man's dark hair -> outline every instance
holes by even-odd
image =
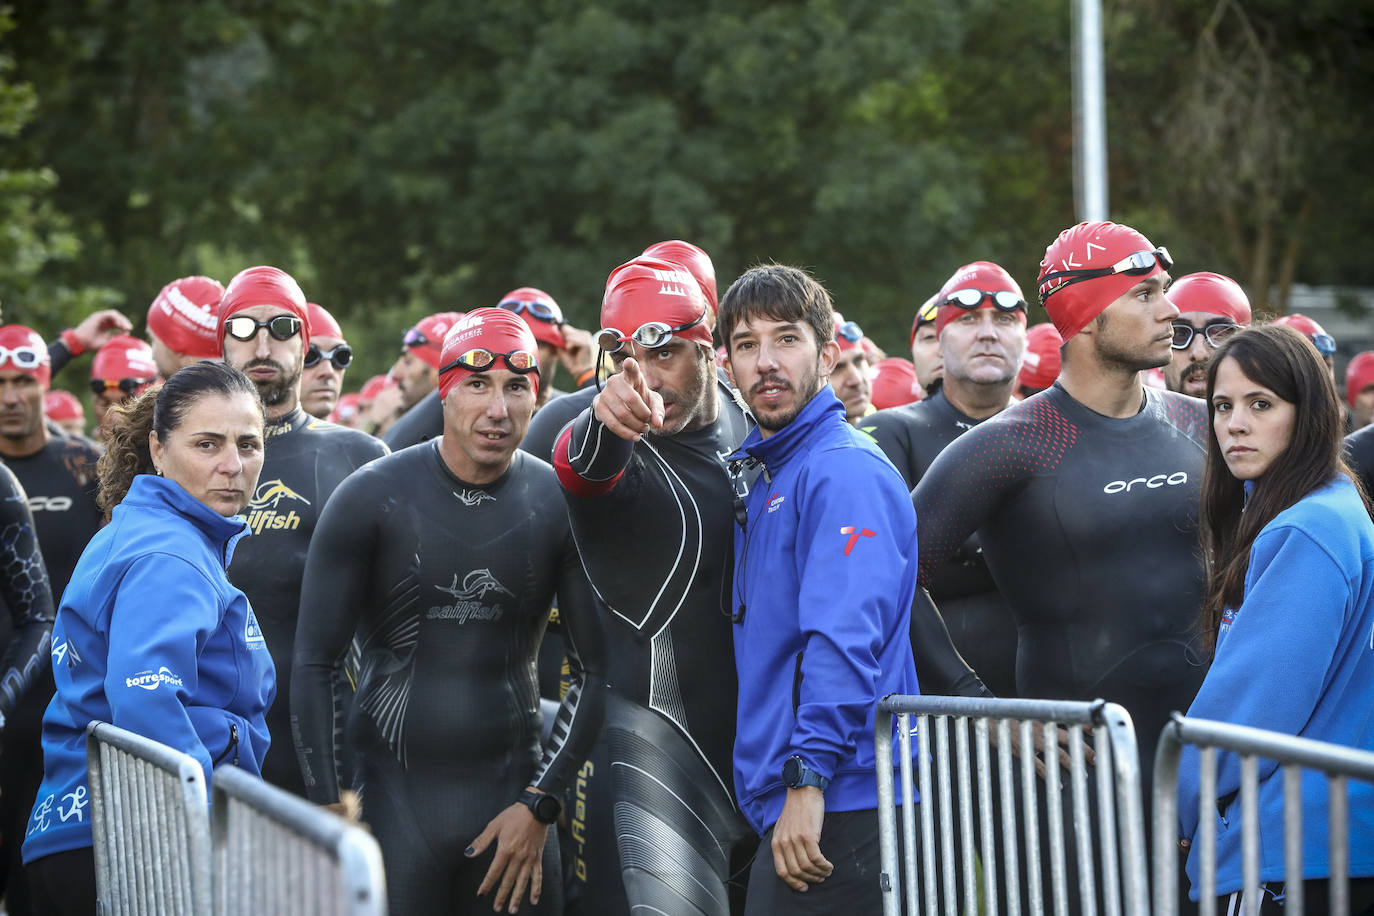
[[[731,337],[736,326],[749,319],[758,318],[805,324],[813,329],[818,349],[834,338],[834,323],[832,299],[826,289],[803,269],[779,264],[766,264],[752,267],[732,283],[720,301],[718,324],[722,340],[728,352],[733,352]]]

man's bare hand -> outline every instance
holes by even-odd
[[[617,437],[631,441],[640,441],[644,434],[655,428],[663,428],[664,406],[660,393],[651,390],[637,360],[627,357],[623,362],[621,371],[609,378],[593,402],[594,415]]]
[[[557,351],[559,364],[567,370],[574,380],[593,368],[594,350],[592,335],[587,331],[565,323],[561,328],[565,342],[564,347]]]
[[[85,350],[98,350],[113,337],[131,331],[132,325],[129,319],[117,310],[105,309],[93,313],[84,319],[72,329],[74,335]]]
[[[806,891],[810,883],[817,883],[832,873],[833,865],[820,853],[819,838],[824,820],[825,806],[823,792],[814,786],[788,790],[784,807],[773,831],[772,850],[776,874],[795,891]]]
[[[537,905],[542,891],[542,859],[549,826],[538,822],[526,806],[515,802],[496,816],[466,850],[464,854],[471,858],[481,854],[495,840],[496,848],[494,858],[477,892],[479,897],[495,889],[493,911],[500,912],[509,901],[508,913],[516,914],[528,886],[530,905]]]

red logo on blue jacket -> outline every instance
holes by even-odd
[[[840,529],[841,535],[850,535],[843,552],[844,556],[848,556],[858,541],[860,537],[874,537],[876,533],[871,530],[854,526],[845,526]]]

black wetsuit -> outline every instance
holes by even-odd
[[[474,896],[495,851],[469,861],[462,852],[528,784],[561,795],[589,749],[600,725],[605,696],[604,647],[593,596],[576,551],[553,471],[545,463],[518,452],[506,474],[488,485],[469,485],[452,474],[439,455],[437,442],[426,442],[392,455],[355,474],[339,488],[319,522],[306,565],[291,703],[298,755],[311,801],[334,802],[339,788],[334,752],[335,671],[356,631],[361,647],[361,675],[346,734],[359,772],[365,820],[383,848],[391,910],[398,913],[443,913],[490,908]],[[541,760],[539,703],[533,663],[555,591],[559,599],[574,677]],[[555,831],[550,831],[540,912],[558,912],[560,883]]]
[[[610,690],[603,736],[576,782],[575,867],[583,913],[663,912],[679,916],[728,913],[732,850],[746,856],[755,838],[731,796],[736,687],[729,612],[735,491],[725,461],[749,432],[750,423],[726,386],[718,385],[720,410],[716,422],[695,431],[632,443],[609,433],[588,408],[558,437],[553,460],[563,483],[574,535],[606,621]]]
[[[381,438],[384,443],[394,452],[441,435],[443,431],[443,411],[442,400],[437,389],[430,392],[393,422]]]
[[[1346,437],[1346,460],[1362,483],[1366,495],[1374,500],[1374,424],[1370,424]]]
[[[1017,645],[1017,626],[1005,599],[998,592],[974,534],[932,575],[929,590],[957,649],[994,693],[1005,698],[1016,696],[1015,666]],[[908,489],[914,489],[939,454],[958,437],[983,421],[966,416],[949,402],[942,389],[922,401],[878,412],[862,420],[859,429],[869,433],[906,481]],[[922,692],[931,692],[931,685],[922,678]],[[918,590],[916,601],[925,601],[925,596]]]
[[[549,401],[535,413],[520,448],[544,461],[552,461],[553,447],[563,428],[590,406],[598,392],[594,385],[590,385]]]
[[[933,576],[977,530],[989,568],[1018,623],[1017,686],[1022,697],[1079,700],[1101,698],[1122,704],[1133,717],[1148,798],[1155,743],[1172,710],[1187,710],[1207,668],[1192,643],[1204,576],[1197,546],[1197,513],[1207,427],[1206,407],[1201,400],[1146,387],[1144,408],[1132,418],[1110,419],[1081,406],[1058,383],[961,435],[942,452],[915,489],[922,584],[929,586]]]
[[[388,451],[375,437],[314,418],[297,407],[284,416],[266,422],[265,459],[254,496],[243,513],[254,533],[237,544],[228,574],[230,581],[247,594],[261,628],[277,672],[277,694],[266,720],[272,741],[261,772],[266,781],[303,796],[304,787],[293,749],[289,720],[290,674],[306,554],[321,511],[334,490],[351,472]]]
[[[54,607],[59,603],[82,551],[101,525],[102,515],[96,503],[98,451],[85,438],[53,437],[34,454],[4,460],[24,488],[37,532]],[[50,665],[45,664],[9,719],[4,749],[0,756],[0,778],[5,786],[0,794],[0,831],[6,836],[22,837],[43,773],[41,743],[42,716],[55,691]],[[3,885],[9,900],[9,911],[15,915],[29,912],[27,884],[20,872],[18,844],[6,853],[11,867],[11,879]]]
[[[0,595],[8,613],[0,616],[0,699],[0,739],[8,739],[8,724],[20,700],[37,680],[41,669],[49,668],[49,640],[54,617],[54,603],[32,516],[27,506],[24,490],[13,473],[0,463]],[[22,825],[18,832],[6,835],[22,838]]]

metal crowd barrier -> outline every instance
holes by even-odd
[[[210,830],[203,768],[194,758],[147,738],[106,723],[92,721],[87,728],[87,754],[98,906],[100,914],[166,914],[196,916],[211,911]]]
[[[1284,792],[1285,913],[1303,914],[1301,782],[1304,769],[1320,771],[1328,777],[1329,810],[1330,914],[1348,915],[1349,831],[1348,778],[1374,782],[1374,753],[1249,727],[1186,717],[1176,713],[1161,735],[1154,764],[1154,863],[1156,916],[1177,914],[1178,864],[1177,844],[1178,772],[1183,745],[1199,747],[1199,804],[1209,810],[1216,802],[1217,750],[1238,754],[1241,760],[1240,823],[1242,834],[1242,871],[1245,914],[1258,912],[1260,875],[1260,845],[1258,807],[1258,759],[1274,760],[1282,767]],[[1206,916],[1216,913],[1216,824],[1208,810],[1199,812],[1200,880],[1200,913]]]
[[[365,830],[234,767],[221,766],[213,774],[213,824],[215,911],[218,916],[276,913],[364,916],[384,916],[387,906],[382,857],[376,841]]]
[[[1074,913],[1138,916],[1148,914],[1149,894],[1138,754],[1131,718],[1122,707],[1102,701],[1075,702],[924,696],[891,696],[879,701],[875,723],[884,915],[897,916],[905,898],[908,916],[927,916],[1005,912],[1012,916]],[[891,737],[896,716],[902,790],[902,858],[899,864]],[[911,715],[917,715],[919,803],[913,805]],[[1018,754],[1015,748],[1058,747],[1061,736],[1068,742],[1067,770],[1056,752]],[[1066,823],[1063,785],[1069,786],[1071,820]],[[1037,760],[1044,760],[1046,777],[1036,774]],[[1048,893],[1042,848],[1048,853]],[[1084,741],[1090,730],[1093,764]],[[1088,791],[1090,769],[1096,791]],[[1078,894],[1069,894],[1075,875]],[[956,764],[950,765],[952,739]]]

